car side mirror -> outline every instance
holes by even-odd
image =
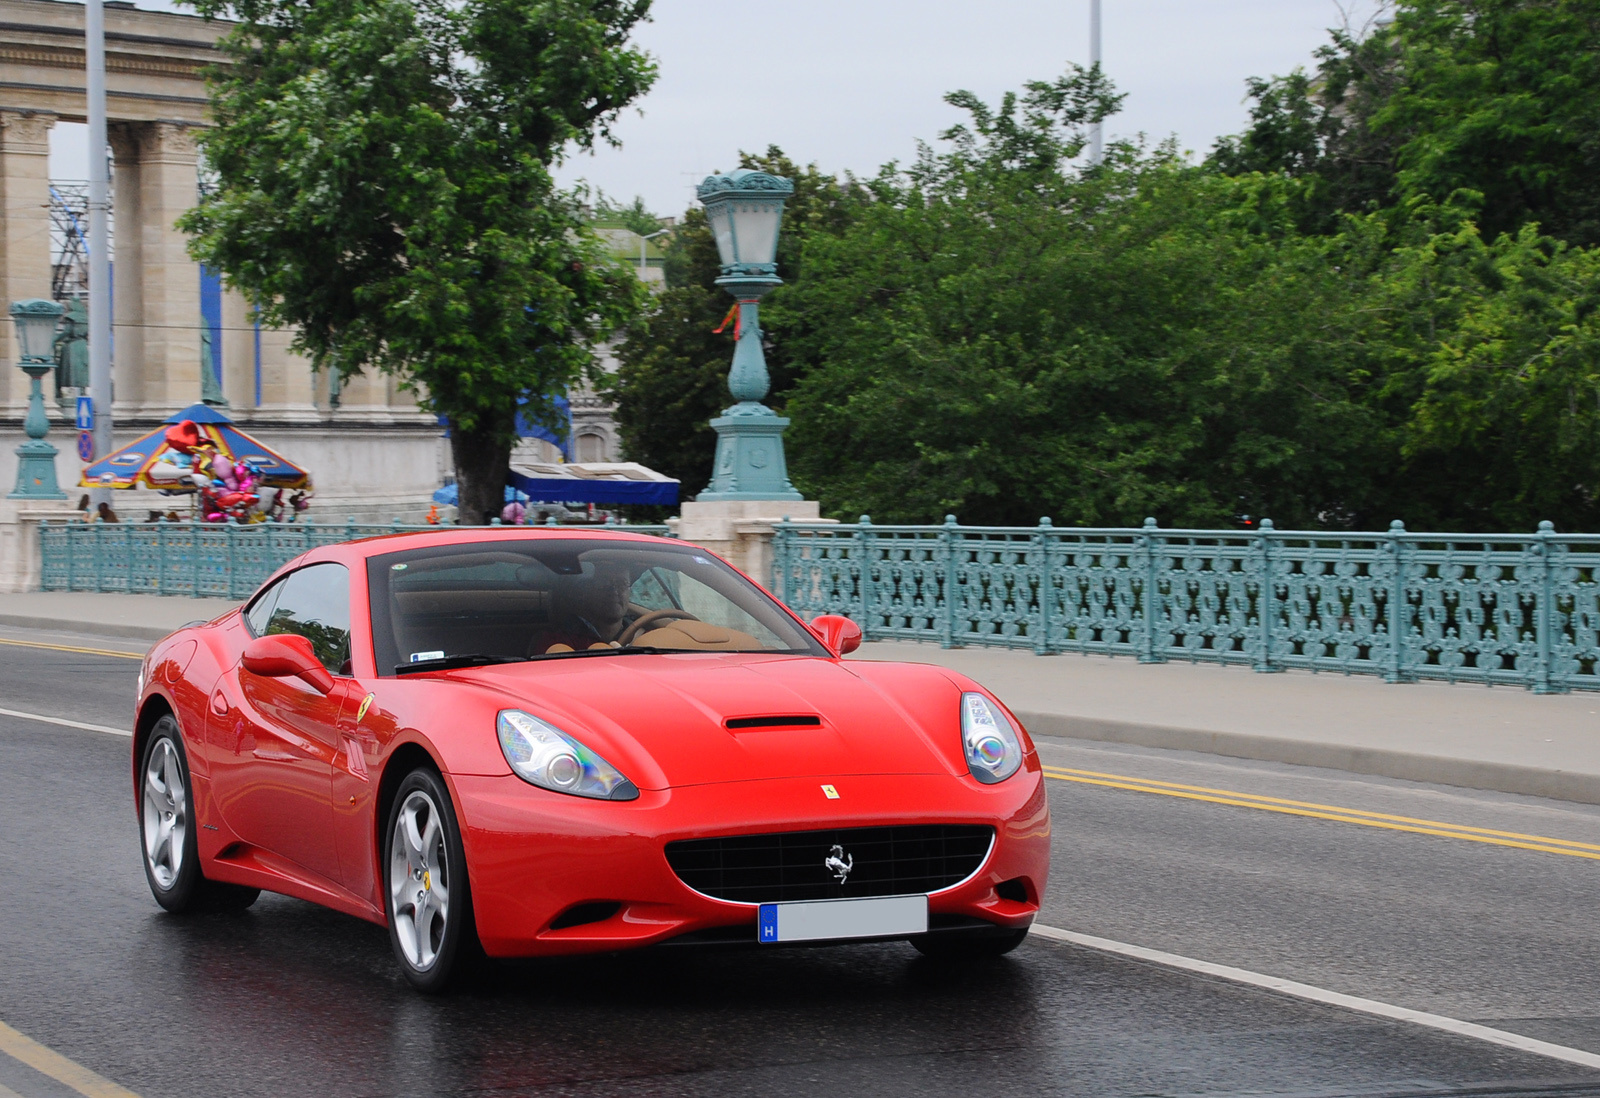
[[[820,615],[810,623],[811,627],[826,644],[842,656],[858,649],[862,641],[863,635],[860,626],[848,618],[840,615]]]
[[[298,677],[323,694],[327,694],[333,689],[334,679],[316,656],[308,638],[297,634],[274,634],[254,639],[246,646],[241,661],[245,669],[254,674],[266,677]]]

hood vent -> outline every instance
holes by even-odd
[[[730,730],[790,727],[821,727],[821,718],[815,715],[775,715],[727,718],[724,725]]]

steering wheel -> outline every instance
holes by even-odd
[[[618,645],[626,645],[632,642],[646,627],[668,619],[700,620],[695,615],[680,609],[668,608],[647,612],[624,629],[617,639]]]

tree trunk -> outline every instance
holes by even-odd
[[[485,525],[501,515],[504,504],[504,490],[507,480],[512,441],[502,433],[482,428],[475,431],[463,431],[451,424],[451,443],[458,488],[458,520],[461,525]]]

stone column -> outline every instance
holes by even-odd
[[[8,310],[11,303],[24,298],[51,298],[51,260],[49,218],[48,135],[56,120],[53,114],[5,111],[0,112],[0,312]],[[6,312],[0,324],[0,413],[20,417],[25,413],[29,384],[17,365],[14,328]]]
[[[334,415],[335,421],[355,421],[386,424],[394,422],[389,403],[389,378],[374,368],[370,368],[362,374],[344,379],[341,385],[339,403]]]
[[[108,139],[113,153],[113,363],[114,419],[136,412],[144,402],[144,291],[141,166],[140,157],[146,123],[120,122],[108,125]]]
[[[223,393],[235,415],[252,412],[256,405],[255,380],[255,311],[241,294],[224,286],[222,301],[222,323],[221,344]]]
[[[261,350],[262,402],[253,417],[253,421],[317,423],[321,417],[316,405],[313,386],[315,378],[306,359],[289,351],[292,335],[289,331],[263,328],[260,334]]]
[[[187,237],[175,227],[176,219],[197,203],[197,152],[191,128],[180,123],[158,122],[146,126],[140,148],[140,240],[143,288],[143,381],[141,401],[145,415],[165,415],[200,400],[201,327],[199,267],[186,253]]]

